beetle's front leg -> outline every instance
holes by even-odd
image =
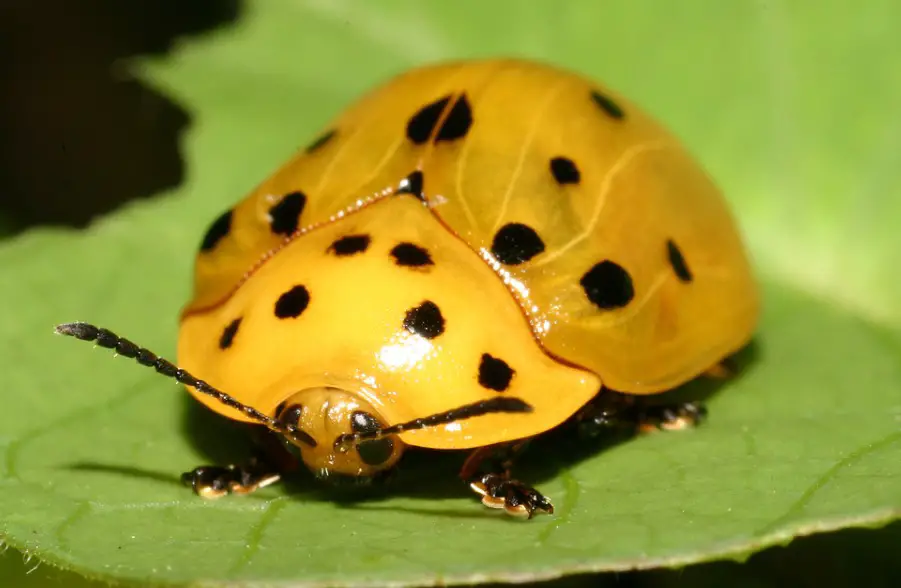
[[[527,440],[521,440],[477,449],[472,452],[465,462],[460,475],[482,499],[482,503],[490,508],[503,509],[507,514],[524,518],[531,518],[537,513],[553,514],[553,506],[549,499],[529,485],[511,477],[511,470],[514,458],[526,446]]]
[[[200,466],[189,472],[185,472],[181,477],[182,482],[191,487],[196,494],[202,498],[211,499],[219,498],[228,494],[248,494],[279,481],[281,474],[264,461],[255,457],[242,464],[232,464],[225,466]]]
[[[276,435],[265,429],[255,426],[252,433],[254,445],[254,455],[246,463],[221,466],[217,465],[203,465],[181,475],[181,479],[184,484],[191,487],[198,496],[208,499],[215,499],[230,494],[249,494],[279,481],[284,474],[297,469],[298,461],[284,446]]]

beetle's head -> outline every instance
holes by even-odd
[[[373,434],[387,426],[379,417],[378,411],[360,395],[336,387],[316,387],[303,390],[293,395],[279,406],[276,413],[276,420],[287,425],[292,425],[299,432],[293,436],[283,435],[290,448],[298,450],[305,465],[320,479],[329,480],[341,476],[367,478],[394,466],[403,453],[405,446],[397,434],[390,434],[352,444],[341,444],[342,440],[357,434]]]

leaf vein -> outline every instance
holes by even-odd
[[[826,486],[844,469],[860,461],[867,456],[885,448],[901,440],[901,429],[872,442],[866,444],[839,461],[827,470],[803,492],[801,496],[781,515],[759,529],[754,534],[758,536],[770,533],[780,526],[798,515],[812,500],[815,495]]]
[[[287,497],[279,497],[269,501],[256,523],[251,526],[247,532],[245,549],[241,556],[230,569],[230,574],[236,574],[246,567],[250,563],[254,556],[259,550],[263,535],[281,511],[288,503]]]

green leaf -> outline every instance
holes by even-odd
[[[142,78],[192,111],[193,123],[184,143],[188,177],[178,190],[109,215],[86,231],[33,230],[0,245],[0,263],[6,276],[0,302],[8,311],[0,341],[5,377],[4,410],[0,416],[0,533],[10,545],[54,564],[96,577],[162,582],[233,581],[305,584],[398,584],[547,578],[584,571],[669,566],[747,554],[801,535],[852,526],[880,526],[901,515],[901,279],[894,269],[901,244],[895,225],[901,214],[901,183],[892,159],[901,147],[901,78],[892,74],[901,46],[891,24],[901,19],[901,6],[893,2],[684,2],[675,15],[659,10],[656,0],[553,3],[255,1],[235,25],[178,47],[171,56],[137,66]],[[522,523],[486,511],[456,478],[461,455],[408,459],[393,491],[365,503],[340,500],[302,476],[291,484],[209,503],[179,485],[178,474],[202,463],[241,459],[247,448],[231,427],[194,406],[182,389],[133,363],[51,335],[54,324],[79,319],[102,324],[168,357],[174,357],[178,310],[188,297],[193,252],[209,220],[244,194],[354,97],[395,72],[436,58],[500,54],[538,56],[604,80],[637,100],[680,134],[723,186],[740,220],[759,269],[765,301],[763,322],[743,374],[722,386],[709,400],[710,420],[694,432],[649,435],[601,452],[557,436],[535,446],[518,472],[554,499],[558,514]]]

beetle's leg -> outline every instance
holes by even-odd
[[[657,430],[684,430],[698,426],[704,419],[707,414],[706,408],[700,402],[692,401],[677,404],[641,407],[638,411],[636,422],[638,432],[645,433]]]
[[[635,403],[635,415],[638,432],[650,432],[656,430],[683,430],[697,426],[707,417],[707,411],[701,402],[697,401],[658,405],[643,405],[642,399],[637,399]],[[732,357],[729,357],[708,368],[703,375],[711,379],[722,380],[733,377],[737,370]]]
[[[526,446],[527,440],[478,448],[469,455],[459,475],[470,485],[471,489],[482,497],[482,503],[491,508],[503,509],[508,514],[529,519],[537,513],[553,514],[553,506],[549,499],[530,486],[511,477],[512,460]]]
[[[470,487],[478,494],[482,495],[482,503],[490,508],[503,509],[508,515],[524,518],[531,518],[537,513],[553,514],[554,509],[550,500],[532,487],[516,479],[510,478],[508,474],[489,473],[481,475],[470,481]]]
[[[181,479],[184,484],[190,486],[198,496],[208,499],[219,498],[228,494],[248,494],[279,481],[283,474],[297,468],[297,461],[282,445],[277,436],[266,430],[254,426],[254,455],[245,463],[222,466],[212,465],[198,467],[181,475]]]
[[[192,487],[193,491],[202,498],[211,499],[219,498],[229,493],[240,494],[248,494],[276,482],[280,479],[281,474],[264,461],[254,457],[244,464],[221,466],[200,466],[189,472],[182,474],[181,478],[183,483]]]
[[[701,403],[696,401],[656,405],[648,404],[640,397],[622,394],[604,389],[576,415],[575,420],[580,433],[584,437],[592,438],[607,433],[617,433],[629,435],[660,430],[681,430],[697,426],[706,417],[706,409]]]

